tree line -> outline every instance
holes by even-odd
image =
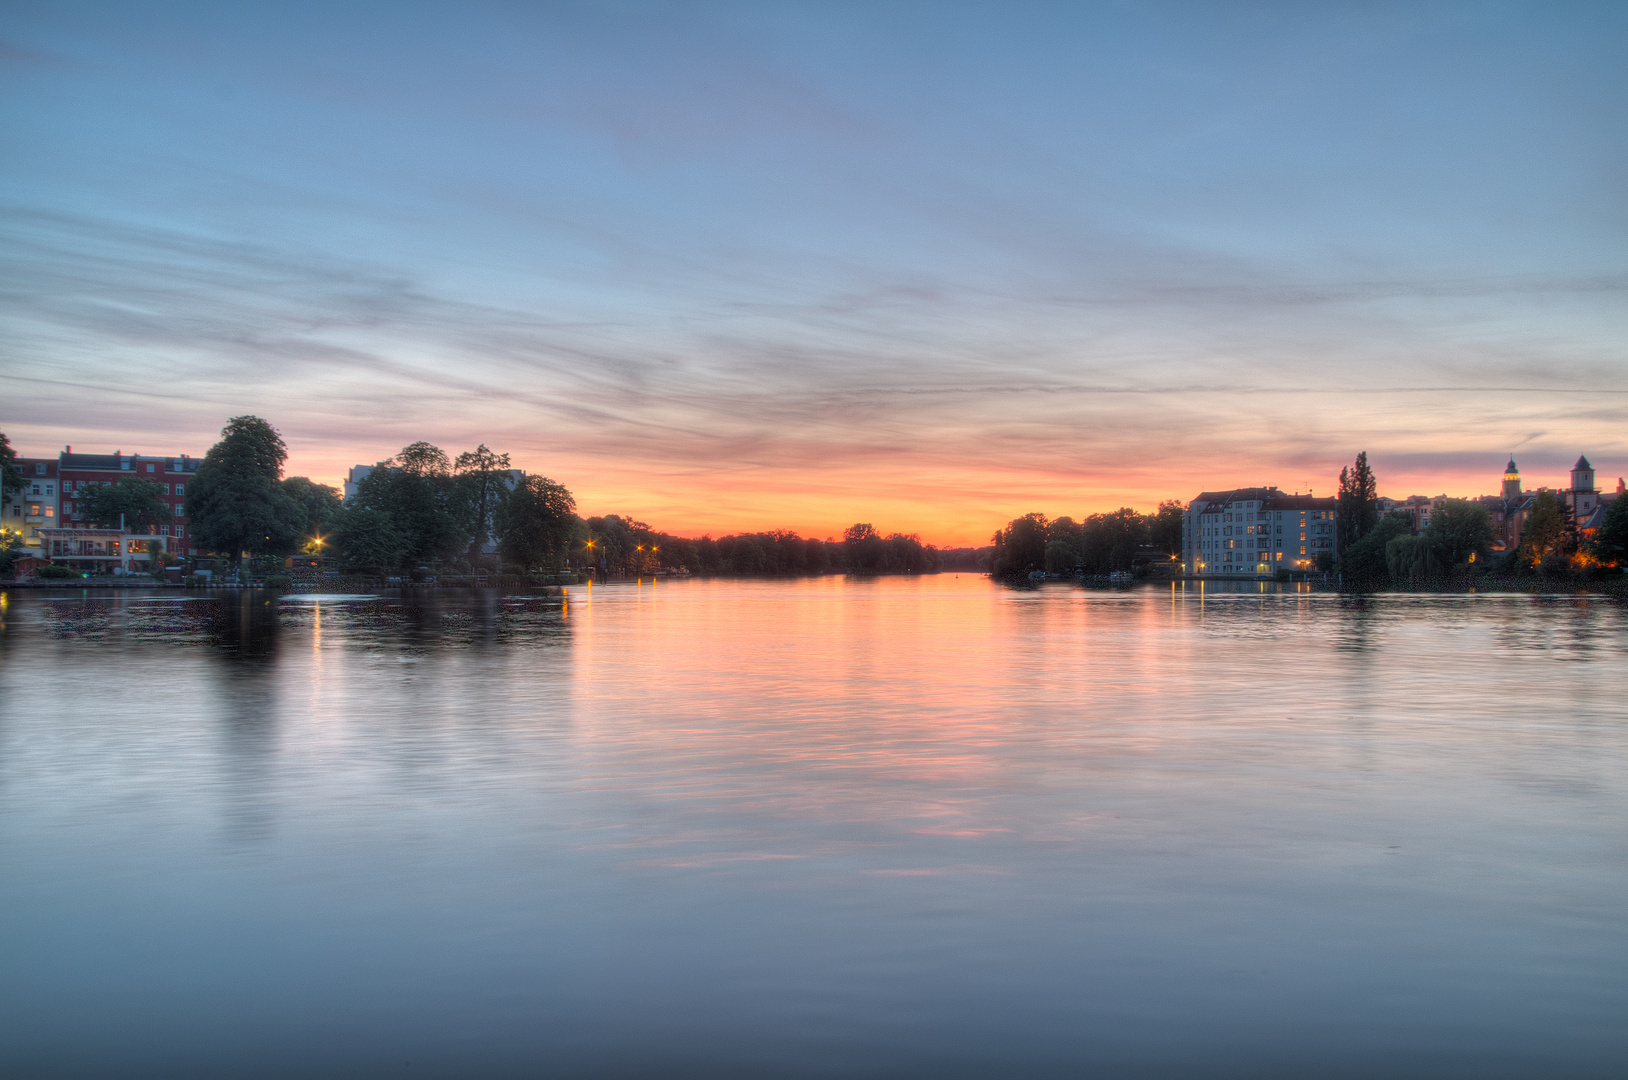
[[[375,574],[466,573],[483,568],[542,573],[577,567],[631,575],[680,566],[701,574],[813,574],[835,571],[922,573],[939,570],[938,551],[913,534],[881,534],[869,523],[854,524],[840,541],[804,538],[785,530],[701,538],[677,537],[629,517],[614,515],[580,517],[571,491],[547,477],[516,475],[508,455],[481,446],[453,457],[428,442],[414,442],[361,478],[351,499],[342,500],[338,489],[300,476],[284,477],[287,447],[270,423],[253,415],[231,418],[188,482],[187,519],[194,548],[223,554],[239,565],[243,557],[324,556],[341,568]],[[135,477],[87,488],[77,501],[88,522],[152,533],[173,520],[158,484]],[[0,464],[9,490],[15,471],[0,440]]]
[[[1106,574],[1131,571],[1136,554],[1149,549],[1158,556],[1180,558],[1184,505],[1176,500],[1164,500],[1153,514],[1143,514],[1129,507],[1087,516],[1082,522],[1066,516],[1051,520],[1038,511],[1013,520],[993,535],[988,568],[996,577],[1019,578],[1032,572]]]

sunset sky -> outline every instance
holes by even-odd
[[[20,452],[204,452],[228,416],[252,411],[274,422],[290,445],[289,471],[332,482],[421,438],[455,453],[483,442],[572,488],[585,515],[619,511],[684,534],[781,527],[826,537],[859,520],[942,544],[981,543],[1005,520],[1029,510],[1075,515],[1250,483],[1331,493],[1340,465],[1367,449],[1386,495],[1491,493],[1511,452],[1530,485],[1559,484],[1580,452],[1613,488],[1628,455],[1628,5],[1163,5],[215,5],[6,5],[0,12],[0,425]]]

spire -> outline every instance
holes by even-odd
[[[1580,456],[1573,468],[1574,471],[1579,470],[1592,470],[1593,468],[1585,456]]]

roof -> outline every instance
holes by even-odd
[[[67,469],[112,470],[116,471],[121,469],[121,462],[130,459],[129,455],[115,454],[89,454],[64,452],[60,459],[61,467]]]
[[[1240,501],[1260,502],[1263,509],[1292,510],[1324,510],[1337,508],[1337,499],[1333,497],[1315,497],[1308,495],[1289,495],[1274,487],[1250,487],[1228,490],[1202,492],[1190,502],[1189,509],[1205,510]]]
[[[1518,472],[1518,469],[1512,456],[1506,467],[1506,472]]]
[[[1587,470],[1592,471],[1593,468],[1585,456],[1580,455],[1579,459],[1573,467],[1574,470]]]

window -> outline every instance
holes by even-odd
[[[1306,554],[1306,547],[1302,544],[1299,549],[1299,554],[1304,555]]]
[[[42,489],[40,484],[34,484],[31,490],[31,494],[37,496],[42,495]]]
[[[54,484],[48,483],[45,486],[45,494],[49,496],[55,494]]]
[[[47,467],[45,463],[35,463],[35,474],[38,476],[45,476],[47,472]]]
[[[170,526],[166,525],[162,525],[160,528],[160,535],[165,536],[170,535]]]
[[[163,492],[166,496],[170,494],[170,485],[166,483],[162,485]]]
[[[185,508],[183,504],[177,504],[174,508],[174,516],[179,517],[185,517]]]
[[[174,492],[176,496],[183,496],[185,493],[185,484],[176,483]]]
[[[174,527],[174,534],[178,539],[184,535],[184,530],[182,526],[178,525]]]
[[[48,504],[43,508],[45,512],[44,516],[48,518],[54,517],[55,507]]]
[[[152,464],[148,464],[146,467],[146,471],[150,474],[155,473],[155,466]]]

